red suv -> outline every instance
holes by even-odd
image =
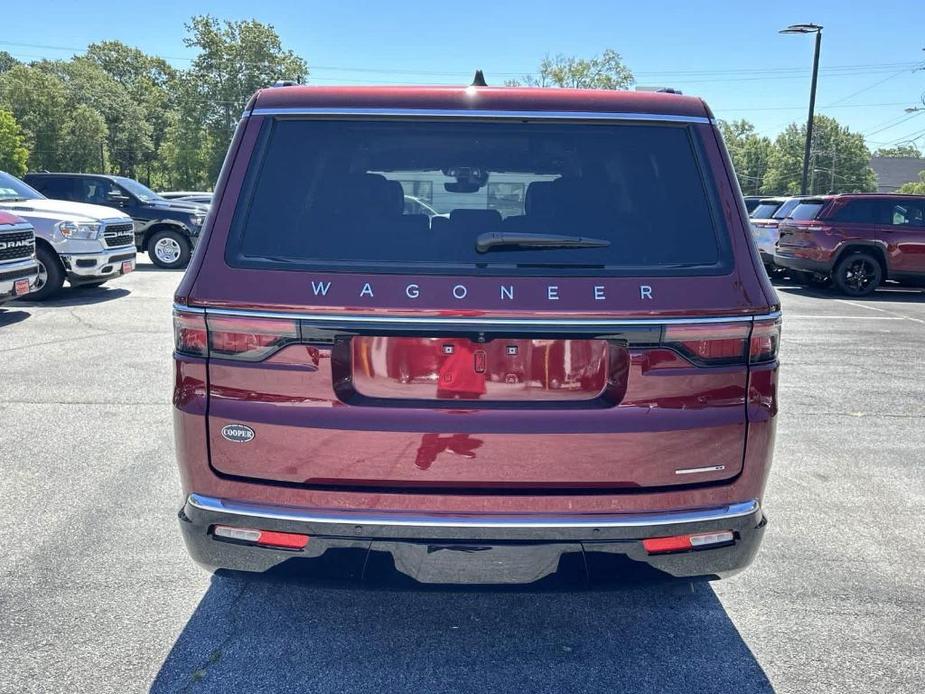
[[[917,282],[925,281],[925,196],[893,194],[844,194],[804,199],[779,226],[779,237],[774,257],[775,264],[790,269],[831,278],[834,286],[847,295],[862,296],[870,294],[886,279]]]
[[[565,555],[588,567],[647,566],[674,576],[725,576],[749,564],[766,526],[761,501],[772,455],[777,407],[779,303],[751,240],[745,208],[713,118],[701,99],[669,94],[515,88],[334,88],[289,86],[262,90],[250,101],[230,148],[204,235],[175,297],[175,433],[184,497],[179,521],[191,555],[205,567],[260,571],[329,554],[389,558],[398,570],[426,582],[530,582],[553,572]],[[432,215],[404,205],[407,195],[424,202]]]

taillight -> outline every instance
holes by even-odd
[[[299,341],[300,336],[299,325],[297,320],[260,318],[216,316],[209,315],[207,319],[209,350],[210,357],[248,361],[260,361],[285,346]]]
[[[301,550],[309,543],[309,536],[302,534],[234,527],[230,526],[216,525],[213,529],[213,534],[217,537],[279,549]]]
[[[648,554],[652,554],[687,551],[700,548],[710,547],[732,543],[734,539],[734,534],[731,530],[714,532],[643,539],[643,545]]]
[[[179,354],[201,357],[206,357],[208,352],[208,342],[205,318],[203,314],[175,311],[173,316],[175,345],[175,351]]]
[[[667,326],[664,333],[663,344],[680,352],[695,364],[713,366],[742,363],[745,361],[746,350],[750,327],[750,323],[743,323],[674,325]]]
[[[777,358],[780,343],[781,325],[780,318],[745,323],[671,325],[666,327],[662,344],[680,353],[696,365],[707,366],[717,366],[747,363],[755,364],[772,361]]]
[[[753,323],[749,347],[749,362],[753,364],[772,361],[777,358],[780,343],[781,329],[781,318],[757,322]]]
[[[173,317],[174,323],[175,351],[179,354],[198,357],[209,357],[248,361],[260,361],[282,348],[300,340],[299,324],[296,320],[215,316],[176,310]]]

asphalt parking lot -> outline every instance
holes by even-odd
[[[443,691],[822,692],[919,692],[925,679],[925,342],[925,291],[880,291],[870,299],[846,301],[827,293],[780,283],[785,314],[781,403],[776,457],[766,501],[770,524],[756,564],[738,577],[719,583],[618,584],[595,590],[520,589],[512,590],[410,589],[385,583],[366,587],[210,576],[189,562],[175,522],[181,494],[173,457],[170,404],[171,296],[180,274],[157,270],[142,258],[137,272],[99,289],[68,289],[51,304],[13,303],[0,310],[0,691],[11,692]]]

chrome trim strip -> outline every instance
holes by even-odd
[[[676,469],[674,474],[679,475],[692,474],[710,472],[715,472],[725,470],[725,465],[716,465],[712,466],[708,466],[694,468]]]
[[[389,116],[398,117],[477,118],[497,118],[559,120],[609,120],[711,124],[709,117],[670,114],[570,111],[528,111],[468,109],[384,108],[368,108],[292,107],[290,108],[255,108],[248,115],[259,116],[293,115]]]
[[[34,226],[30,223],[25,223],[21,224],[5,225],[0,228],[0,235],[8,233],[17,233],[30,231],[34,231]],[[5,211],[5,208],[0,207],[0,211]]]
[[[302,511],[297,509],[225,500],[193,493],[188,496],[187,504],[202,510],[250,518],[301,522],[319,524],[341,524],[400,527],[527,529],[544,528],[548,529],[569,528],[631,528],[717,521],[752,515],[760,510],[759,501],[753,500],[710,509],[658,513],[516,518],[501,516],[490,516],[378,514],[348,512],[340,513]]]
[[[650,319],[636,318],[608,319],[576,319],[484,318],[468,318],[373,316],[334,314],[312,314],[213,308],[203,308],[174,305],[174,311],[243,317],[288,319],[335,323],[348,325],[354,323],[394,325],[446,325],[450,326],[469,325],[474,327],[485,326],[529,326],[565,328],[580,327],[640,326],[675,324],[701,324],[743,322],[775,319],[781,316],[780,311],[765,314],[718,317],[688,318],[683,317]]]
[[[173,312],[181,312],[185,313],[198,314],[202,315],[206,313],[205,309],[196,307],[182,306],[177,304],[173,304]]]

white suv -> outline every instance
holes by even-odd
[[[29,299],[41,301],[49,298],[59,291],[66,279],[72,286],[99,286],[113,278],[134,270],[136,257],[133,220],[120,211],[109,207],[49,199],[12,175],[0,171],[0,208],[27,220],[34,226],[39,275]]]

